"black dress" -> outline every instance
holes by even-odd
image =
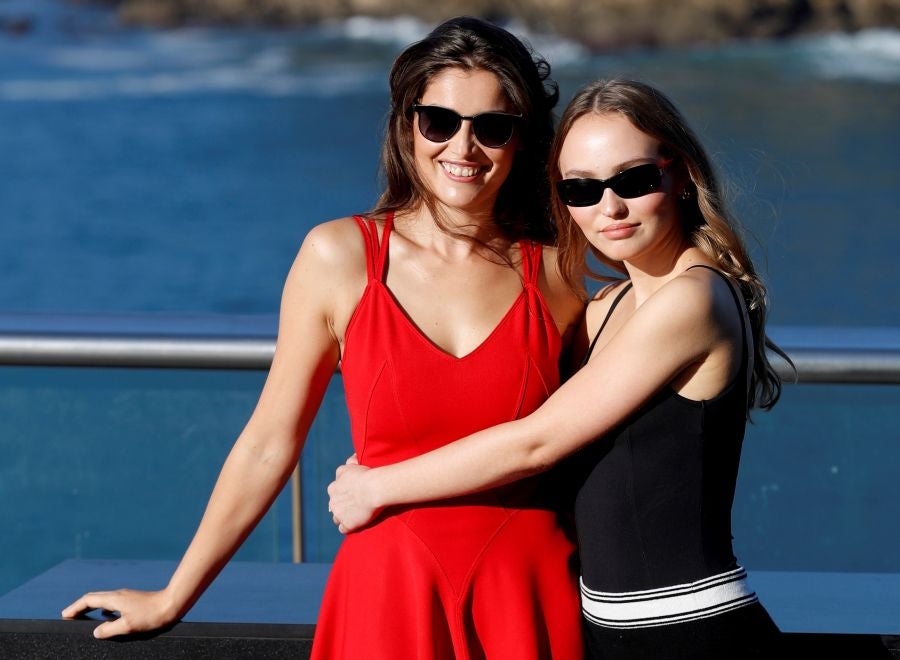
[[[662,389],[615,430],[579,453],[571,465],[582,465],[575,502],[575,517],[582,564],[581,580],[583,624],[589,658],[728,658],[767,657],[778,640],[778,630],[748,585],[746,573],[737,562],[732,550],[731,511],[746,420],[748,352],[745,340],[740,368],[731,383],[713,399],[698,401],[682,397],[669,386]],[[630,282],[614,301],[589,350],[588,356],[619,302],[631,286]],[[732,284],[728,281],[741,320],[742,336],[747,336],[743,308]]]

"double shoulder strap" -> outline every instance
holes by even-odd
[[[379,238],[378,225],[374,220],[360,216],[353,216],[362,232],[366,247],[366,260],[368,280],[383,282],[387,260],[389,237],[392,227],[394,214],[390,211],[386,216],[384,222],[384,230]]]

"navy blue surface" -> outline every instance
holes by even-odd
[[[862,635],[900,635],[900,574],[754,571],[750,573],[750,584],[782,631],[792,633],[832,633]]]
[[[306,563],[301,564],[242,562],[233,562],[228,564],[183,620],[190,623],[230,623],[315,624],[330,564]],[[63,608],[87,591],[101,591],[127,587],[154,590],[164,587],[177,564],[172,561],[137,561],[67,560],[32,580],[0,597],[0,619],[58,619]],[[95,612],[92,616],[99,619],[99,614]]]

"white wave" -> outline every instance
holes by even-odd
[[[525,24],[518,21],[513,21],[503,26],[510,32],[531,45],[537,53],[550,62],[551,67],[564,66],[579,62],[590,55],[589,51],[580,43],[549,32],[531,30]]]
[[[234,33],[208,28],[181,28],[176,30],[147,32],[145,38],[145,45],[161,62],[183,66],[192,66],[196,67],[217,64],[234,58],[241,55],[245,42],[240,33]]]
[[[402,47],[424,38],[437,25],[409,16],[401,16],[388,19],[359,16],[355,16],[338,21],[327,21],[318,28],[319,32],[327,37],[361,40],[398,45]],[[565,65],[586,56],[588,52],[583,46],[576,42],[545,31],[535,31],[529,28],[521,21],[511,21],[502,27],[528,42],[539,53],[553,64]]]
[[[384,88],[386,67],[362,66],[357,59],[347,63],[337,48],[317,49],[315,58],[303,58],[316,47],[290,33],[272,33],[249,31],[230,32],[204,29],[188,29],[169,32],[141,32],[91,45],[58,47],[41,59],[51,64],[51,69],[29,79],[0,78],[0,101],[59,101],[125,97],[181,96],[207,92],[244,93],[272,96],[328,97],[340,94]]]
[[[825,48],[830,49],[840,54],[858,55],[885,58],[900,63],[900,30],[884,29],[871,29],[852,34],[829,35],[819,39]]]
[[[52,101],[91,100],[121,97],[168,97],[212,92],[229,93],[247,93],[268,96],[328,97],[377,88],[383,84],[382,75],[374,76],[349,67],[303,74],[271,73],[260,75],[260,71],[252,66],[220,66],[197,70],[161,72],[143,75],[126,75],[78,80],[66,79],[0,81],[0,101]]]
[[[104,86],[103,81],[80,80],[14,80],[0,82],[0,99],[7,101],[63,101],[96,98],[103,95]]]
[[[290,61],[289,51],[279,45],[279,40],[270,35],[262,39],[246,34],[198,29],[184,29],[167,32],[155,31],[107,35],[88,44],[51,46],[44,51],[31,49],[33,59],[58,69],[100,74],[131,69],[199,68],[252,59],[260,70],[273,70],[286,68]]]
[[[900,30],[884,29],[871,29],[852,34],[836,34],[805,39],[799,42],[802,53],[810,66],[822,76],[828,78],[858,78],[884,82],[900,82]]]
[[[117,48],[85,47],[73,48],[58,48],[49,52],[46,58],[48,62],[58,67],[78,70],[99,71],[109,71],[142,68],[150,62],[148,56],[133,49]]]
[[[271,73],[288,71],[292,65],[291,50],[285,47],[276,47],[272,46],[252,55],[248,62],[248,66],[261,73]]]
[[[422,39],[429,33],[434,26],[411,16],[401,16],[390,18],[378,18],[362,16],[355,16],[337,21],[326,21],[317,29],[326,36],[362,40],[367,40],[379,43],[394,44],[403,46]]]

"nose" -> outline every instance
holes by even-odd
[[[467,155],[472,153],[476,148],[477,141],[475,137],[471,120],[462,118],[459,130],[453,136],[450,141],[450,145],[454,152],[460,155]]]
[[[627,215],[627,206],[622,198],[617,195],[611,188],[606,188],[603,192],[600,202],[600,211],[606,216],[612,218],[619,218]]]

